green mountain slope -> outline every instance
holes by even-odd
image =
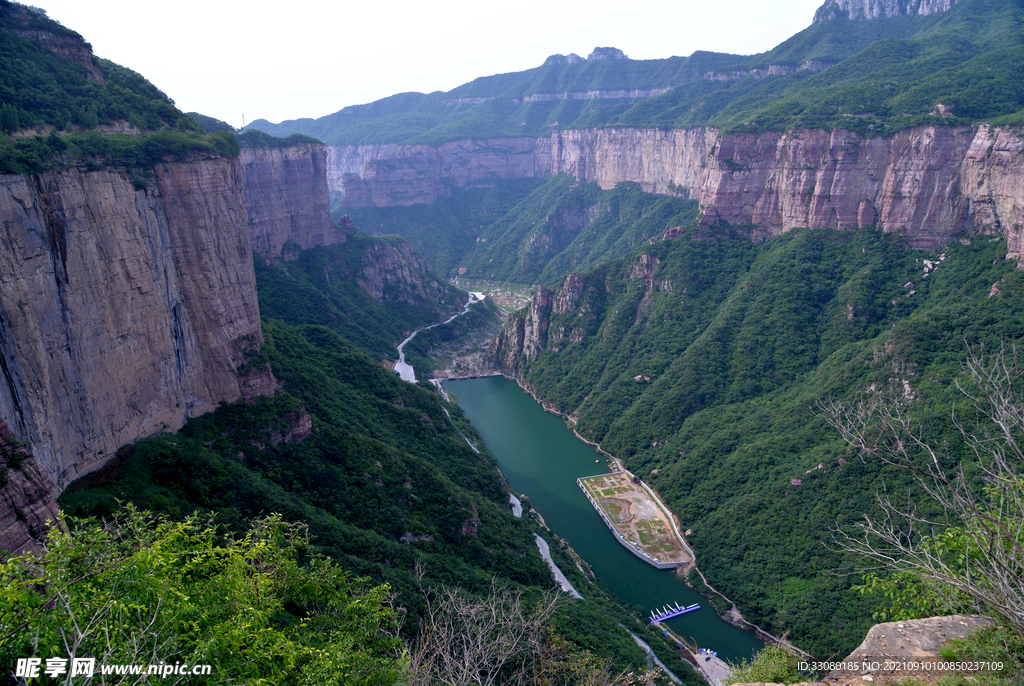
[[[489,189],[456,189],[432,204],[344,210],[361,226],[375,233],[399,233],[428,258],[436,272],[452,277],[483,278],[519,283],[556,283],[571,271],[590,268],[600,263],[623,256],[650,239],[661,236],[669,228],[692,224],[697,214],[697,202],[644,193],[637,184],[624,183],[609,191],[602,191],[595,182],[578,186],[571,177],[560,175],[545,181],[530,179],[510,181],[499,180]]]
[[[567,307],[548,316],[544,349],[532,362],[514,354],[515,321],[507,325],[499,355],[543,400],[576,419],[579,432],[625,460],[627,467],[652,482],[692,536],[700,564],[714,586],[738,603],[746,617],[817,655],[845,655],[871,625],[870,605],[850,591],[858,561],[828,549],[832,528],[848,526],[873,509],[876,491],[900,491],[908,483],[905,473],[860,460],[814,412],[817,400],[892,386],[914,393],[913,419],[952,458],[969,459],[949,416],[952,404],[969,415],[954,385],[966,341],[991,348],[1024,340],[1024,274],[1002,259],[1003,243],[986,240],[945,248],[945,260],[905,249],[896,238],[869,231],[850,233],[798,230],[756,246],[743,238],[681,239],[659,242],[631,256],[568,279],[557,296]],[[923,258],[939,263],[925,278]],[[535,298],[534,315],[550,312]]]
[[[236,156],[240,146],[227,129],[206,135],[200,125],[177,109],[169,97],[138,73],[92,54],[91,47],[79,34],[46,17],[45,11],[5,0],[0,0],[0,173],[29,173],[68,166],[143,168],[168,159],[183,160],[198,155]],[[112,132],[131,130],[133,134]]]
[[[446,93],[402,94],[366,105],[355,106],[316,120],[304,119],[272,124],[261,119],[252,126],[279,135],[306,133],[333,145],[384,143],[429,143],[507,136],[546,136],[554,129],[607,126],[670,127],[716,126],[729,130],[766,130],[796,126],[852,129],[869,134],[882,134],[926,123],[960,124],[980,122],[1021,123],[1024,109],[1024,4],[1019,0],[965,0],[942,14],[867,20],[838,19],[816,23],[766,53],[745,57],[698,52],[687,58],[641,61],[619,60],[566,64],[554,60],[534,70],[479,79]],[[530,94],[612,89],[646,89],[672,87],[669,93],[641,100],[616,99],[525,101]],[[949,109],[945,117],[932,116],[939,102]],[[460,98],[488,98],[481,102],[455,102]]]
[[[357,345],[358,349],[378,360],[397,357],[396,346],[414,329],[440,321],[461,310],[468,299],[467,293],[438,279],[407,242],[395,236],[371,237],[350,225],[342,224],[338,226],[345,236],[344,243],[303,251],[292,261],[275,264],[256,258],[255,267],[262,316],[297,324],[325,326]]]
[[[938,15],[869,20],[837,20],[818,23],[751,63],[750,68],[765,68],[767,64],[790,64],[811,59],[837,63],[820,73],[804,71],[780,77],[757,79],[749,77],[715,85],[694,83],[637,105],[612,122],[619,125],[684,127],[710,125],[729,130],[759,130],[791,127],[852,129],[866,134],[884,134],[921,124],[1020,123],[1024,99],[1020,76],[1024,71],[1024,4],[1017,0],[967,0]],[[940,102],[948,109],[944,117],[935,116]]]
[[[576,127],[600,125],[629,108],[632,98],[572,99],[528,101],[529,96],[602,91],[664,89],[701,79],[709,71],[733,68],[745,59],[739,56],[696,51],[692,56],[652,60],[603,59],[569,63],[562,55],[551,56],[542,66],[527,71],[482,77],[445,93],[402,93],[368,104],[347,107],[336,113],[317,119],[302,119],[273,124],[261,118],[248,126],[279,136],[298,133],[315,136],[329,145],[347,145],[404,142],[427,142],[503,136],[540,136],[549,134],[553,126]]]
[[[0,4],[0,30],[4,39],[0,42],[0,102],[16,111],[18,126],[4,126],[5,130],[54,126],[59,130],[75,128],[91,129],[100,124],[112,124],[116,121],[127,121],[140,130],[154,130],[168,124],[173,125],[182,114],[170,98],[138,73],[109,61],[93,58],[90,47],[79,34],[48,18],[44,11],[3,0]],[[71,54],[78,58],[75,62],[65,56]],[[95,75],[102,75],[102,83]],[[50,44],[60,49],[49,49]]]

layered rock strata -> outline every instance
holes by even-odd
[[[294,250],[308,249],[315,246],[334,244],[344,240],[344,235],[334,226],[329,214],[330,203],[327,182],[327,152],[324,145],[302,144],[288,147],[246,148],[241,151],[240,160],[244,181],[243,196],[250,241],[253,249],[268,258],[280,257],[286,244]]]
[[[639,183],[644,190],[699,200],[704,223],[751,227],[755,238],[768,237],[796,227],[849,229],[867,227],[904,234],[916,248],[931,249],[963,233],[977,231],[1005,235],[1010,243],[1009,257],[1020,258],[1024,205],[1024,140],[1016,129],[985,127],[918,127],[887,137],[866,138],[849,131],[799,130],[780,132],[722,134],[714,129],[652,129],[614,128],[558,131],[548,137],[454,142],[435,147],[390,145],[328,148],[328,184],[351,207],[403,205],[432,202],[454,188],[492,183],[494,178],[512,179],[567,174],[609,190],[622,181]]]
[[[120,446],[162,430],[177,430],[186,419],[214,409],[219,401],[272,392],[276,386],[268,366],[249,363],[262,341],[251,250],[242,198],[243,180],[239,161],[217,158],[192,162],[158,164],[144,184],[123,172],[67,170],[28,176],[0,174],[0,416],[32,455],[44,478],[35,493],[50,493],[35,505],[51,508],[53,498],[74,479],[102,465]],[[26,525],[18,536],[8,530],[4,535],[7,547],[22,547],[30,534]],[[17,499],[17,484],[8,480],[2,498]]]

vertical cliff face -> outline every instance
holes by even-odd
[[[849,229],[871,227],[904,234],[915,247],[930,250],[965,232],[982,231],[1006,236],[1009,243],[1008,257],[1020,258],[1024,167],[1024,141],[1013,128],[936,126],[910,129],[888,137],[863,138],[849,131],[796,130],[758,134],[720,134],[713,130],[598,129],[560,132],[551,138],[551,173],[566,172],[583,181],[595,181],[604,189],[623,181],[636,181],[648,192],[676,194],[700,200],[703,223],[753,227],[754,237],[767,237],[798,227]]]
[[[800,130],[779,134],[724,136],[712,150],[700,199],[705,223],[759,226],[754,235],[770,236],[795,227],[851,229],[869,227],[906,234],[915,248],[932,249],[971,228],[966,201],[974,190],[961,187],[961,167],[976,131],[970,128],[929,127],[905,131],[889,138],[864,139],[845,131]]]
[[[699,198],[706,181],[706,170],[719,140],[717,131],[710,129],[660,129],[609,128],[558,131],[546,140],[548,148],[549,174],[567,173],[583,182],[596,181],[601,188],[609,189],[624,181],[638,182],[645,191],[656,193],[672,193],[691,199]]]
[[[445,195],[449,186],[467,187],[493,178],[514,179],[548,175],[550,165],[544,153],[548,146],[545,139],[523,138],[504,138],[481,141],[458,141],[437,146],[377,145],[328,147],[327,177],[329,189],[342,194],[344,206],[355,208],[430,203]]]
[[[0,416],[29,450],[48,484],[38,487],[55,495],[75,478],[102,464],[122,445],[159,431],[178,429],[187,418],[213,409],[219,401],[274,391],[275,383],[268,367],[246,365],[262,341],[250,244],[242,201],[242,174],[237,160],[217,159],[161,164],[153,170],[148,189],[137,190],[128,174],[109,171],[53,171],[32,176],[0,175],[0,272],[5,280],[0,293]]]
[[[244,182],[243,198],[252,248],[265,257],[280,257],[286,243],[292,244],[299,249],[307,249],[319,245],[327,245],[344,241],[344,235],[334,227],[329,215],[330,200],[327,184],[327,151],[324,145],[302,144],[288,147],[245,148],[241,152],[240,159]]]

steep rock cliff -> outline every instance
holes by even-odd
[[[645,191],[700,200],[704,223],[751,227],[754,238],[763,238],[797,227],[845,229],[869,226],[906,235],[916,248],[932,249],[965,232],[981,231],[1004,235],[1011,245],[1007,257],[1020,258],[1024,200],[1024,142],[1017,129],[982,126],[965,127],[922,126],[887,137],[866,138],[848,131],[803,130],[727,135],[712,129],[650,129],[618,128],[563,130],[543,139],[504,139],[493,142],[460,142],[437,147],[369,146],[344,149],[332,148],[328,163],[332,189],[342,189],[346,204],[382,206],[434,201],[450,185],[486,184],[488,177],[518,178],[566,173],[583,182],[595,181],[606,190],[623,181],[638,182]]]
[[[419,306],[432,303],[457,311],[459,302],[452,289],[434,277],[426,262],[409,243],[402,241],[394,243],[373,242],[362,255],[362,261],[355,273],[345,275],[346,278],[353,278],[359,287],[377,302],[398,302]]]
[[[192,162],[159,164],[151,173],[147,189],[123,172],[67,170],[28,176],[0,175],[0,274],[4,275],[0,298],[0,416],[30,451],[47,481],[36,489],[54,496],[77,477],[98,467],[121,446],[161,430],[176,430],[189,418],[213,409],[219,402],[273,391],[275,383],[268,367],[251,361],[262,340],[250,246],[242,200],[242,173],[237,160],[217,158]],[[12,548],[26,544],[27,526],[19,543],[9,530],[5,535]],[[51,508],[52,500],[36,503]],[[5,493],[17,485],[9,481]]]
[[[252,248],[265,257],[280,257],[286,243],[294,244],[299,249],[307,249],[315,246],[333,244],[344,240],[343,234],[334,227],[329,215],[330,200],[327,185],[327,151],[324,145],[303,144],[287,147],[242,148],[240,159],[244,183],[243,198]]]
[[[412,146],[396,144],[328,147],[327,179],[330,190],[340,193],[346,207],[376,207],[429,203],[446,194],[449,183],[464,188],[494,177],[506,179],[548,176],[550,164],[543,154],[546,141],[532,138],[504,138],[481,141],[458,141],[438,146],[418,145]]]
[[[547,345],[551,311],[554,301],[552,292],[542,285],[532,298],[529,306],[523,316],[515,315],[507,318],[502,329],[492,343],[489,354],[499,367],[514,373],[521,369],[523,363],[533,361]]]
[[[960,0],[828,0],[815,13],[814,22],[828,21],[844,18],[853,20],[864,19],[887,18],[903,16],[928,15],[947,11]]]
[[[1019,258],[1024,189],[1019,180],[1024,168],[1024,142],[1016,130],[981,127],[924,127],[906,130],[890,137],[864,138],[848,131],[796,130],[758,134],[719,134],[711,130],[599,130],[563,132],[552,155],[553,172],[565,171],[584,181],[594,180],[607,189],[622,181],[636,181],[651,192],[672,192],[699,199],[704,223],[754,227],[754,237],[772,236],[795,227],[851,229],[871,226],[906,235],[916,248],[932,249],[967,231],[984,231],[1005,235],[1010,242],[1009,257]]]

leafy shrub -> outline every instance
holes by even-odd
[[[759,682],[785,684],[792,684],[803,680],[797,667],[800,657],[781,646],[772,644],[767,646],[752,659],[733,666],[733,672],[725,683],[730,684],[749,682]]]

